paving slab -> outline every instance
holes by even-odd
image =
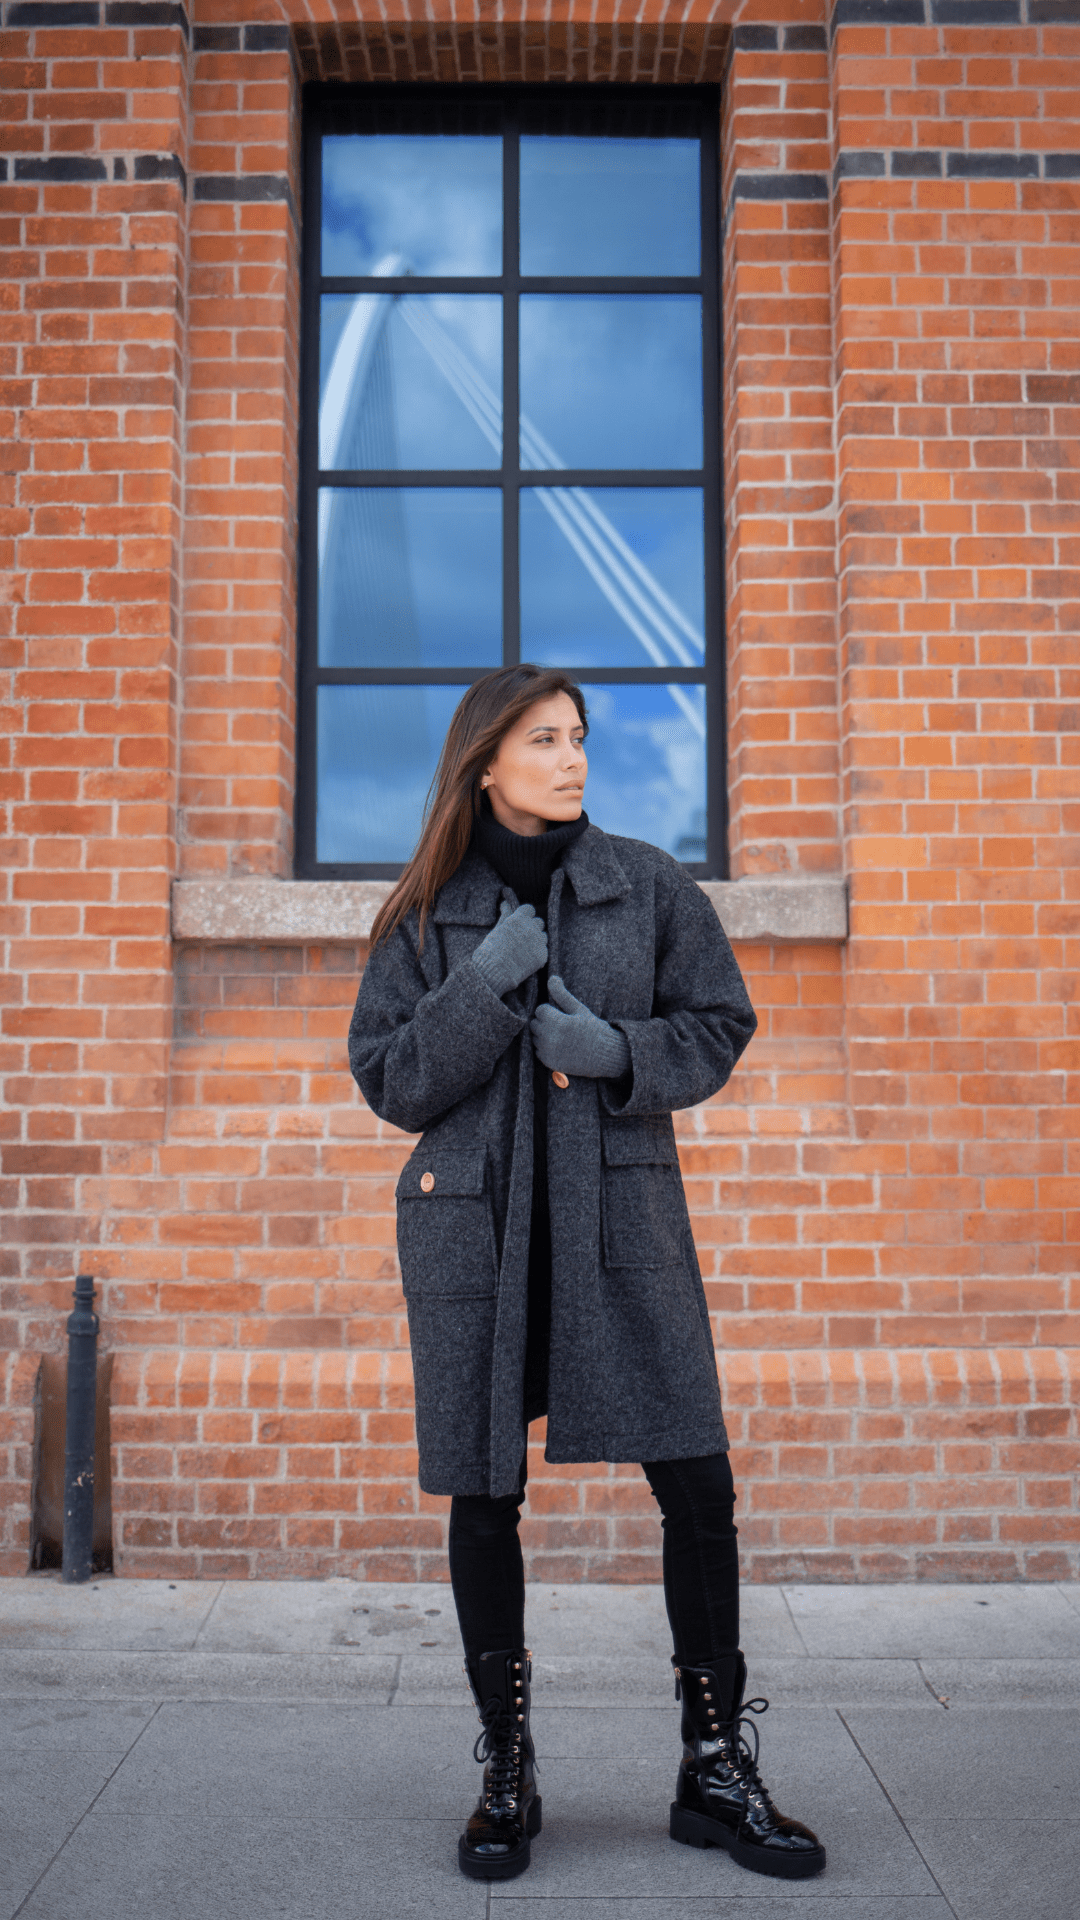
[[[366,1699],[388,1704],[396,1682],[400,1657],[390,1654],[357,1656],[328,1654],[259,1656],[181,1652],[168,1655],[149,1653],[70,1653],[26,1651],[0,1654],[0,1697],[72,1696],[89,1700],[152,1699]]]
[[[95,1811],[83,1821],[23,1908],[18,1920],[86,1920],[92,1914],[115,1920],[286,1920],[322,1920],[346,1914],[352,1920],[483,1920],[487,1907],[487,1887],[465,1880],[456,1864],[456,1828],[424,1818],[381,1829],[359,1813],[351,1819],[327,1820],[314,1805],[300,1804],[291,1820],[250,1814],[241,1820],[228,1811],[211,1817],[187,1812],[109,1815]]]
[[[119,1761],[156,1711],[153,1701],[130,1701],[113,1704],[63,1698],[45,1698],[0,1699],[0,1756],[24,1750],[87,1750]]]
[[[912,1830],[922,1852],[959,1920],[1075,1920],[1080,1904],[1080,1823],[1064,1829],[1052,1822],[1030,1823],[1023,1829],[999,1816],[993,1820],[955,1822],[943,1819],[933,1826],[919,1821]]]
[[[40,1751],[24,1741],[0,1748],[0,1910],[6,1915],[13,1913],[83,1818],[123,1756],[123,1752],[97,1755],[82,1748],[58,1751],[54,1743]]]
[[[967,1585],[820,1586],[787,1587],[783,1590],[793,1620],[810,1658],[856,1656],[922,1659],[953,1656],[961,1658],[1012,1658],[1036,1643],[1041,1656],[1080,1656],[1080,1613],[1068,1603],[1058,1585],[1015,1584]]]
[[[82,1585],[65,1585],[57,1577],[0,1580],[0,1649],[35,1648],[80,1651],[125,1650],[178,1650],[192,1648],[221,1590],[222,1582],[123,1581],[110,1578]]]
[[[618,1920],[625,1915],[628,1920],[707,1920],[713,1920],[718,1911],[716,1896],[657,1899],[649,1894],[615,1897],[545,1899],[541,1908],[515,1883],[516,1891],[505,1892],[492,1888],[491,1914],[501,1920]],[[953,1911],[942,1895],[903,1897],[873,1895],[856,1902],[849,1896],[829,1897],[793,1882],[788,1888],[773,1882],[771,1893],[753,1899],[754,1920],[791,1920],[795,1901],[800,1920],[954,1920]]]
[[[853,1712],[844,1718],[960,1920],[1076,1920],[1080,1875],[1080,1710],[1013,1714],[973,1709],[922,1719],[905,1713]]]
[[[199,1638],[199,1650],[218,1653],[254,1653],[375,1652],[401,1654],[424,1637],[435,1638],[435,1620],[443,1620],[442,1637],[448,1639],[447,1626],[460,1647],[449,1587],[384,1585],[380,1587],[337,1578],[319,1582],[228,1582]]]
[[[478,1729],[472,1705],[391,1716],[383,1706],[188,1701],[165,1703],[125,1764],[112,1779],[99,1804],[102,1814],[183,1813],[199,1818],[232,1810],[238,1822],[275,1815],[286,1822],[311,1803],[327,1820],[361,1820],[381,1825],[416,1818],[418,1790],[427,1817],[461,1825],[475,1798],[481,1775],[471,1753]]]
[[[1028,1822],[1080,1820],[1080,1708],[1053,1713],[1018,1712],[1008,1715],[977,1708],[925,1717],[897,1711],[851,1710],[843,1718],[904,1820],[922,1822],[999,1820],[1003,1831],[1019,1832]]]
[[[955,1660],[930,1658],[918,1663],[930,1689],[951,1709],[968,1706],[1080,1708],[1080,1659]]]

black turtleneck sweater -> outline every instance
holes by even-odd
[[[550,1345],[551,1247],[547,1176],[547,1104],[551,1077],[537,1057],[534,1061],[534,1158],[528,1290],[528,1328],[524,1395],[526,1420],[536,1419],[547,1412],[547,1386]],[[522,904],[530,904],[546,922],[551,879],[566,850],[590,824],[584,810],[576,820],[556,825],[535,836],[518,835],[497,822],[486,800],[474,826],[473,844]],[[547,967],[538,974],[539,1000],[546,997]]]
[[[565,851],[588,827],[588,816],[583,811],[576,820],[555,825],[541,834],[530,836],[520,835],[501,825],[484,801],[484,809],[475,821],[473,839],[478,850],[523,904],[531,904],[545,920],[552,876]]]

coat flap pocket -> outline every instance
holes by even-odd
[[[487,1149],[480,1147],[456,1150],[446,1149],[415,1151],[403,1170],[398,1182],[396,1194],[398,1200],[431,1196],[478,1197],[483,1195]]]
[[[677,1156],[674,1138],[669,1125],[659,1122],[635,1119],[624,1121],[607,1122],[602,1129],[604,1163],[610,1166],[647,1165],[677,1166]]]

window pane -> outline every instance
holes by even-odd
[[[322,469],[495,469],[501,462],[501,299],[497,296],[401,295],[325,295],[321,301],[319,459]]]
[[[590,666],[702,665],[704,656],[704,548],[703,495],[699,489],[665,488],[532,488],[521,491],[521,657],[547,665]]]
[[[445,135],[348,135],[323,138],[322,201],[322,274],[329,276],[368,275],[380,272],[495,276],[502,271],[502,141],[498,138]]]
[[[700,146],[696,140],[607,139],[522,136],[520,147],[521,272],[525,275],[697,275],[700,270]]]
[[[319,498],[319,662],[331,667],[500,665],[502,643],[502,493],[495,489],[383,487],[321,490]]]
[[[701,305],[698,296],[527,295],[520,300],[521,467],[525,468],[700,468],[703,456]]]
[[[328,862],[404,862],[410,857],[420,831],[423,806],[450,719],[465,690],[459,686],[420,687],[319,687],[318,706],[316,858]]]
[[[608,833],[645,840],[689,863],[706,859],[705,695],[702,686],[644,686],[584,684],[590,731],[586,745],[589,763],[584,804],[591,820]]]

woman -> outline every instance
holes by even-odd
[[[580,689],[561,673],[524,665],[491,673],[468,690],[451,721],[417,851],[377,918],[350,1031],[350,1065],[370,1107],[388,1122],[422,1136],[398,1182],[398,1244],[411,1336],[421,1488],[452,1497],[448,1558],[470,1683],[482,1722],[483,1792],[458,1846],[460,1868],[473,1879],[507,1879],[525,1870],[541,1820],[530,1725],[530,1665],[524,1642],[524,1577],[517,1527],[525,1487],[527,1422],[546,1413],[549,1462],[640,1461],[663,1517],[663,1574],[682,1712],[683,1752],[669,1832],[692,1846],[721,1846],[753,1871],[803,1878],[826,1864],[814,1834],[773,1807],[741,1731],[745,1668],[739,1645],[734,1498],[710,1327],[677,1161],[671,1113],[707,1099],[726,1083],[757,1022],[713,906],[673,858],[645,843],[604,835],[584,814],[586,708]]]

